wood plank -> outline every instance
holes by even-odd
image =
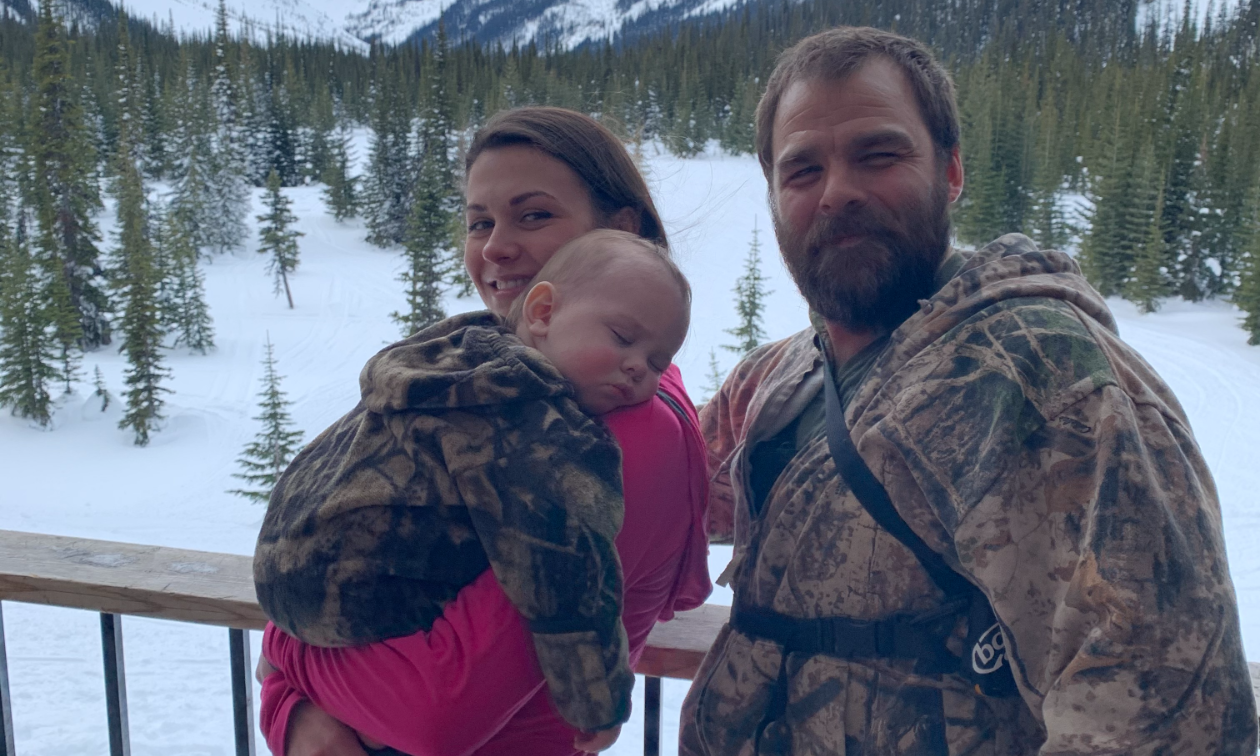
[[[677,613],[672,621],[657,624],[649,636],[647,645],[635,671],[647,675],[693,680],[701,662],[729,617],[729,606],[705,604],[696,609]]]
[[[252,575],[252,557],[244,556],[0,530],[0,599],[248,629],[261,629],[267,619],[257,604]]]
[[[0,599],[247,629],[261,629],[267,620],[256,602],[252,576],[252,557],[246,556],[0,530]],[[706,604],[694,610],[678,613],[673,621],[656,625],[636,671],[648,675],[691,680],[729,615],[729,606]],[[1253,691],[1260,706],[1260,663],[1250,662]]]

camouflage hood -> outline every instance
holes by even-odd
[[[533,401],[571,395],[563,376],[538,351],[526,346],[503,326],[502,320],[488,311],[477,311],[451,317],[385,348],[368,361],[360,375],[361,396],[364,407],[371,412],[414,410],[467,409]]]

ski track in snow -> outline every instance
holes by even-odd
[[[318,186],[286,190],[299,219],[301,264],[291,281],[296,310],[274,295],[263,257],[255,253],[257,229],[251,214],[245,249],[213,258],[204,268],[218,348],[206,356],[171,350],[166,361],[173,371],[164,426],[142,450],[116,427],[125,361],[113,345],[85,357],[82,382],[61,403],[54,431],[41,431],[5,413],[0,414],[0,453],[5,461],[5,496],[0,528],[250,554],[264,509],[224,491],[237,486],[235,458],[255,434],[265,337],[270,336],[295,423],[309,440],[358,401],[358,373],[366,359],[399,335],[388,313],[403,307],[400,251],[366,245],[361,221],[340,224],[324,213]],[[1260,534],[1260,512],[1250,505],[1260,487],[1260,391],[1260,349],[1246,346],[1237,311],[1227,304],[1169,302],[1157,315],[1141,316],[1127,302],[1111,301],[1122,335],[1165,377],[1184,406],[1219,487],[1227,540],[1249,656],[1260,661],[1260,556],[1252,543]],[[724,373],[736,363],[735,355],[719,347],[734,340],[723,330],[734,326],[733,286],[742,269],[754,225],[761,231],[762,267],[771,290],[765,324],[770,338],[780,338],[806,326],[806,311],[776,253],[760,169],[753,157],[670,158],[648,147],[644,167],[682,266],[694,287],[692,331],[677,361],[696,400],[704,399],[711,347]],[[6,603],[4,609],[18,751],[26,756],[108,753],[97,616],[88,612]],[[123,621],[133,754],[227,755],[233,753],[226,631],[222,629],[128,617]],[[677,712],[688,683],[664,681],[663,753],[676,754]],[[91,371],[99,364],[116,403],[102,414],[91,396]],[[610,754],[642,753],[642,719],[635,716]],[[730,557],[729,547],[712,548],[711,573],[716,576]],[[449,298],[448,312],[472,310],[479,302]],[[730,604],[730,592],[718,587],[711,601]],[[639,685],[633,710],[644,710]],[[255,192],[255,214],[261,211],[260,192]]]

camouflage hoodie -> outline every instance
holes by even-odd
[[[540,353],[525,346],[487,311],[453,317],[382,350],[362,369],[360,404],[317,437],[293,460],[276,485],[260,532],[254,567],[259,602],[278,627],[302,640],[322,647],[361,644],[427,630],[457,592],[489,566],[518,611],[528,620],[549,691],[562,716],[579,730],[602,730],[627,720],[633,677],[628,668],[626,635],[621,623],[622,575],[614,541],[623,517],[620,450],[606,428],[579,410],[568,383]]]
[[[1214,485],[1178,401],[1149,366],[1118,338],[1111,313],[1065,254],[1040,250],[1023,236],[1006,235],[977,253],[890,338],[845,409],[856,447],[913,530],[989,597],[1008,640],[1019,697],[986,699],[955,675],[917,676],[905,660],[849,660],[823,655],[783,655],[779,645],[723,628],[683,705],[682,754],[1167,754],[1255,754],[1257,726]],[[875,523],[837,475],[823,436],[798,447],[755,518],[749,509],[749,453],[756,444],[777,434],[810,403],[822,387],[821,357],[811,329],[751,353],[700,415],[715,471],[710,501],[714,523],[732,522],[735,545],[732,586],[739,602],[802,618],[837,616],[872,619],[938,607],[943,597],[910,551]],[[788,697],[782,719],[765,721],[776,687]]]

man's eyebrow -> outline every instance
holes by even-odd
[[[885,129],[860,136],[854,140],[853,145],[854,150],[860,151],[883,147],[888,147],[902,149],[911,149],[914,145],[913,139],[905,131],[898,129]]]
[[[795,164],[807,162],[812,159],[813,154],[817,150],[811,145],[801,145],[788,148],[775,160],[775,167],[784,168]]]

